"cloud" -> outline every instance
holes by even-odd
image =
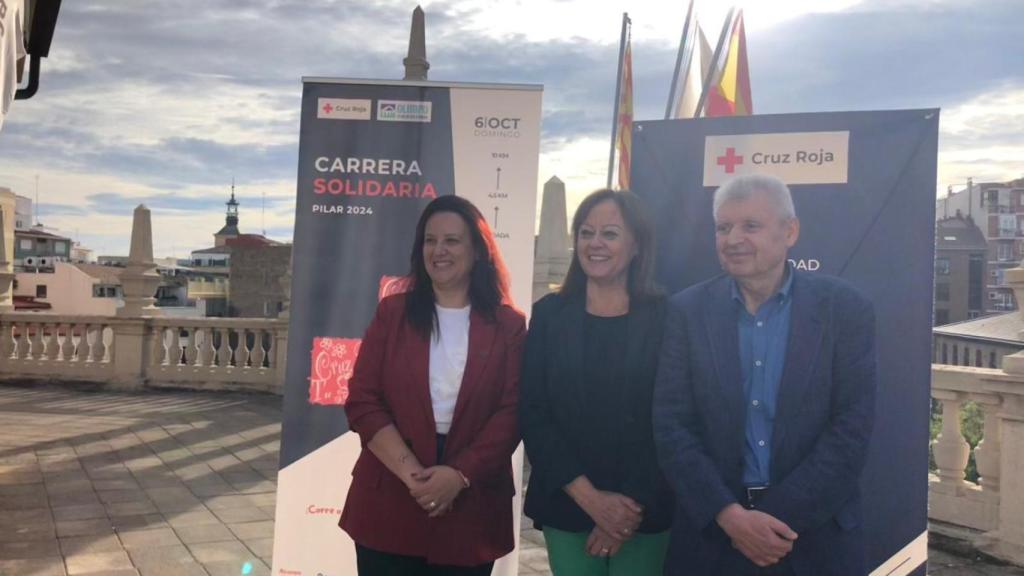
[[[0,134],[0,182],[25,195],[39,173],[47,224],[68,228],[96,226],[95,241],[107,243],[120,232],[126,247],[130,210],[142,202],[154,210],[157,251],[206,246],[220,225],[232,175],[243,194],[243,229],[262,228],[259,193],[267,192],[266,228],[282,235],[292,227],[302,76],[399,78],[408,39],[410,4],[395,0],[371,2],[317,0],[137,1],[96,0],[64,4],[38,95],[31,100],[15,102]],[[755,110],[764,113],[865,109],[943,107],[939,186],[970,176],[1003,179],[1020,175],[1024,66],[1016,44],[1021,12],[1018,0],[832,0],[812,3],[745,2]],[[566,182],[570,203],[604,182],[615,88],[619,7],[577,0],[527,0],[499,5],[481,0],[427,1],[427,48],[434,80],[530,83],[545,84],[540,183],[556,173]],[[656,0],[638,0],[631,5],[636,118],[662,118],[686,3],[670,7]],[[698,0],[698,12],[713,43],[724,8],[708,0]]]

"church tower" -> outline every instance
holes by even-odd
[[[225,222],[225,226],[214,235],[215,239],[215,246],[220,247],[226,245],[227,240],[239,236],[238,221],[239,223],[238,212],[238,208],[239,204],[235,198],[235,187],[233,179],[230,200],[226,202],[227,208]]]

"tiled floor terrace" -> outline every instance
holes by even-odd
[[[0,576],[126,575],[165,576],[269,574],[271,563],[276,471],[280,429],[280,399],[276,397],[186,392],[109,393],[55,388],[27,388],[0,386]],[[933,551],[930,573],[944,576],[975,575],[1024,576],[1024,570]],[[520,575],[549,574],[542,537],[524,521]]]

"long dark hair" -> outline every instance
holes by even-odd
[[[433,200],[424,209],[418,221],[410,257],[412,285],[407,297],[405,307],[406,319],[415,330],[426,337],[432,334],[437,326],[434,290],[424,262],[423,249],[426,223],[433,215],[443,212],[453,213],[461,217],[468,229],[475,257],[470,274],[469,297],[472,308],[490,320],[495,320],[498,307],[504,303],[510,303],[509,276],[489,226],[480,211],[470,202],[464,198],[452,195],[444,195]]]
[[[637,251],[629,266],[628,273],[627,290],[631,298],[643,298],[653,296],[660,293],[654,282],[654,229],[646,209],[640,198],[628,191],[617,191],[609,189],[600,189],[587,196],[581,203],[574,214],[572,226],[573,257],[564,282],[559,291],[561,295],[570,297],[585,295],[587,278],[579,261],[579,255],[575,250],[580,229],[592,209],[600,203],[610,200],[616,204],[635,242]]]

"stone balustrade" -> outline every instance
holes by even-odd
[[[942,408],[942,430],[931,445],[937,470],[929,481],[929,518],[961,538],[968,538],[981,550],[1018,564],[1024,564],[1024,371],[1018,372],[1014,354],[1008,357],[1003,369],[992,369],[939,365],[932,365],[932,397]],[[976,403],[983,416],[983,438],[973,449],[978,481],[969,483],[965,473],[972,450],[961,429],[961,412],[968,402]]]
[[[283,381],[287,335],[287,321],[274,319],[123,317],[94,317],[31,313],[0,313],[0,380],[43,380],[98,383],[121,389],[156,387],[199,388],[280,393]]]

